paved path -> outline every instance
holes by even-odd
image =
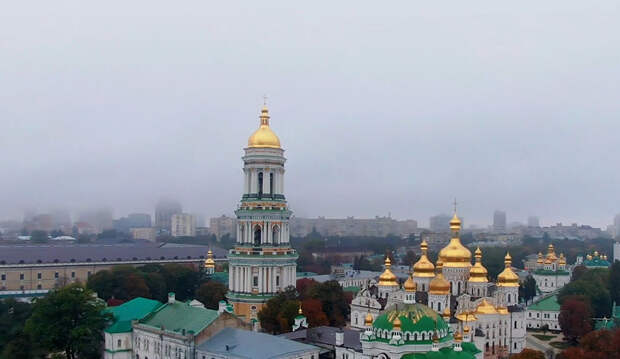
[[[549,343],[551,341],[561,341],[563,337],[559,336],[554,338],[549,341],[543,341],[533,337],[531,333],[526,333],[526,347],[532,349],[538,350],[546,353],[549,348],[553,350],[556,355],[562,350],[552,347]]]

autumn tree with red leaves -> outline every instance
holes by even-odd
[[[583,336],[578,347],[572,347],[565,350],[557,356],[558,359],[580,359],[584,358],[593,359],[620,359],[620,329],[616,329],[615,331],[607,330],[601,330],[593,331]]]
[[[521,351],[521,352],[517,354],[514,354],[509,358],[514,359],[546,359],[544,353],[540,351],[527,348],[526,348]]]
[[[589,304],[583,297],[577,296],[572,296],[565,299],[561,307],[558,320],[565,338],[574,342],[592,330],[591,320],[592,312]]]

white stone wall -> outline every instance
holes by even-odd
[[[546,324],[548,325],[550,330],[561,330],[558,319],[559,317],[559,311],[541,311],[531,310],[527,309],[526,314],[527,328],[537,329],[542,327]]]
[[[371,356],[365,355],[352,349],[347,348],[343,347],[335,347],[335,358],[340,359],[371,359]]]
[[[172,358],[177,359],[194,359],[193,346],[193,341],[184,340],[180,338],[166,335],[160,337],[158,334],[136,328],[134,328],[133,343],[133,358],[140,359]]]
[[[534,274],[533,276],[539,288],[543,293],[547,293],[555,291],[562,288],[562,287],[570,282],[570,275],[544,275]]]
[[[104,333],[105,340],[104,347],[105,348],[104,355],[104,359],[131,359],[133,354],[132,349],[132,332],[126,333]]]

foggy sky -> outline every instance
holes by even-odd
[[[332,1],[298,2],[135,1],[81,2],[7,2],[0,13],[0,218],[21,217],[24,209],[35,208],[41,212],[60,207],[74,211],[95,206],[112,206],[115,216],[151,210],[161,196],[179,199],[187,211],[213,216],[232,213],[241,196],[243,147],[256,127],[263,94],[267,94],[272,127],[279,136],[288,159],[285,191],[291,208],[297,216],[368,217],[391,214],[397,218],[413,218],[426,225],[430,215],[449,211],[454,197],[468,223],[489,224],[495,209],[506,210],[509,222],[537,214],[545,226],[559,221],[606,225],[620,209],[619,120],[620,100],[620,10],[617,1],[423,2]]]

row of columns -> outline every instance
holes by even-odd
[[[273,174],[273,194],[284,194],[284,173],[283,169],[279,169],[273,170],[269,169],[249,168],[245,168],[244,171],[245,175],[244,184],[244,193],[248,194],[253,193],[258,193],[259,191],[258,185],[259,179],[259,173],[263,173],[262,193],[270,194],[270,174]]]
[[[261,244],[274,244],[273,232],[274,226],[278,226],[277,241],[278,244],[288,243],[289,234],[288,233],[288,226],[267,221],[264,221],[261,227]],[[254,228],[251,221],[239,221],[237,227],[237,233],[238,243],[245,244],[254,244]]]
[[[251,293],[255,287],[259,293],[276,293],[277,291],[295,283],[296,279],[295,266],[271,267],[231,266],[229,276],[229,290],[242,293]],[[254,285],[254,278],[257,277],[257,286]],[[256,273],[251,269],[257,268]]]

